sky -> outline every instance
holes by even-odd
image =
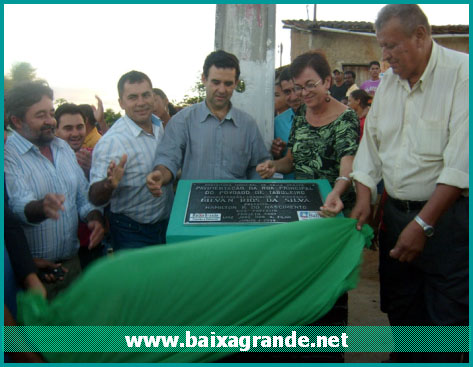
[[[215,14],[215,4],[142,4],[138,5],[114,4],[57,4],[49,5],[27,4],[4,4],[4,74],[8,73],[13,63],[22,61],[29,62],[36,70],[37,76],[48,81],[55,92],[55,98],[63,98],[76,103],[95,103],[95,93],[103,99],[105,107],[119,111],[116,83],[121,75],[133,69],[145,72],[151,79],[154,87],[162,88],[171,100],[180,101],[185,94],[192,94],[191,90],[200,76],[205,57],[214,50]],[[317,20],[374,21],[377,13],[384,4],[317,4]],[[283,43],[282,63],[290,63],[290,30],[283,28],[282,19],[313,19],[314,6],[301,4],[278,4],[276,8],[276,45]],[[469,4],[440,4],[432,5],[420,4],[432,25],[469,24]],[[276,67],[280,61],[279,48],[276,47]]]

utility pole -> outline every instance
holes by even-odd
[[[314,4],[314,7],[313,20],[315,23],[317,20],[317,4]]]
[[[280,56],[280,66],[279,64],[280,68],[282,66],[282,62],[283,48],[283,43],[281,42],[279,46]]]
[[[237,107],[249,113],[256,121],[266,145],[269,151],[274,134],[274,109],[275,43],[275,14],[276,8],[274,4],[217,4],[216,11],[215,44],[215,49],[222,49],[236,55],[240,62],[241,73],[240,78],[244,83],[245,89],[242,93],[235,91],[232,98],[232,103]]]

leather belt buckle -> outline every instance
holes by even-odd
[[[401,200],[390,197],[391,200],[394,205],[395,206],[400,210],[406,212],[416,211],[420,210],[424,206],[426,202],[424,201],[417,201]]]

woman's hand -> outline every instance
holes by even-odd
[[[272,177],[276,171],[276,168],[273,160],[268,160],[256,166],[256,170],[259,175],[264,179],[267,179]]]
[[[327,196],[324,205],[319,209],[321,209],[320,214],[322,217],[333,217],[335,216],[343,210],[344,206],[339,194],[333,191],[331,191]]]

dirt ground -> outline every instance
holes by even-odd
[[[361,273],[360,282],[357,288],[349,292],[348,303],[348,325],[354,325],[374,326],[383,325],[389,325],[388,320],[386,315],[380,311],[378,267],[378,251],[365,249],[363,255],[363,261]],[[389,353],[345,353],[345,363],[378,363],[389,358]]]

